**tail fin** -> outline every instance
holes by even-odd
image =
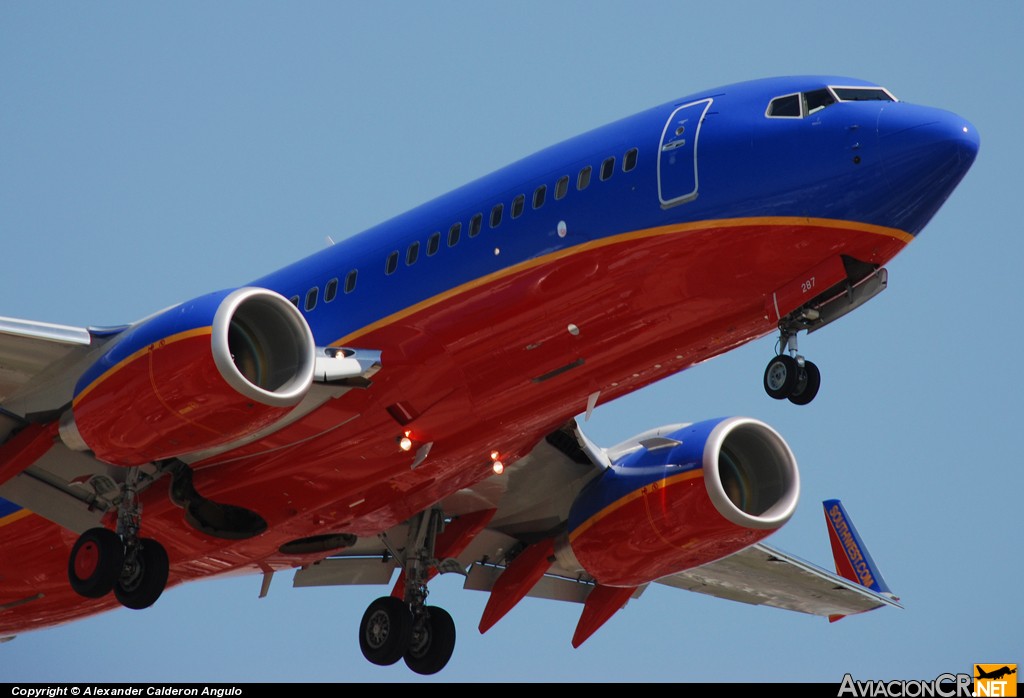
[[[837,498],[823,502],[837,574],[881,594],[895,598],[879,571],[841,502]],[[833,622],[844,616],[829,617]]]

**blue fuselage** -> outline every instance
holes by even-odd
[[[946,111],[889,100],[839,101],[796,118],[766,115],[770,102],[781,95],[810,93],[830,85],[874,87],[871,83],[840,77],[788,77],[742,83],[699,93],[648,110],[550,147],[254,282],[297,300],[321,345],[345,338],[393,313],[500,270],[596,240],[679,223],[721,219],[806,218],[871,224],[917,236],[972,164],[979,142],[976,130],[966,120]],[[330,280],[337,279],[336,299],[325,303],[325,291]],[[556,197],[559,178],[569,178],[564,196]],[[637,162],[630,171],[622,171],[633,148]],[[345,293],[346,276],[355,270],[354,288]],[[543,203],[534,209],[534,194],[544,186]],[[589,183],[580,190],[580,176],[589,166]],[[501,205],[500,221],[492,227],[492,212]],[[307,311],[307,295],[315,288],[317,298]],[[480,232],[472,234],[473,217],[480,215]],[[514,216],[513,207],[522,195],[522,212]],[[437,250],[431,250],[430,235],[437,233]],[[390,254],[394,270],[387,273]]]

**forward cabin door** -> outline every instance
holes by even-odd
[[[698,139],[703,119],[713,100],[709,98],[677,107],[669,117],[662,134],[659,150],[658,173],[658,183],[659,199],[662,207],[667,208],[693,200],[698,196]]]

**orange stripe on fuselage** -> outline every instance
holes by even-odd
[[[689,480],[703,477],[703,468],[698,468],[663,479],[651,482],[612,503],[589,518],[572,531],[569,536],[570,543],[604,518],[646,494],[649,489],[656,486],[660,489],[664,489],[673,485]]]
[[[419,302],[363,327],[331,343],[331,346],[342,346],[357,337],[393,323],[444,301],[506,277],[569,257],[604,247],[652,237],[666,236],[712,229],[759,226],[764,227],[817,227],[858,231],[893,238],[907,244],[913,240],[913,236],[894,228],[841,220],[801,217],[751,217],[747,218],[719,219],[655,227],[601,238],[519,263],[465,283]],[[147,345],[113,366],[96,379],[74,398],[73,406],[106,379],[150,350],[152,345]],[[161,340],[165,344],[203,335],[212,335],[212,326],[207,326],[185,331]]]
[[[17,511],[0,518],[0,527],[3,527],[33,514],[33,512],[27,509],[21,509]]]
[[[361,328],[331,343],[331,346],[344,346],[360,336],[389,325],[430,307],[511,275],[582,253],[608,246],[647,238],[696,232],[712,229],[743,227],[807,227],[811,226],[841,230],[851,230],[893,238],[908,245],[915,237],[901,230],[871,224],[840,220],[804,217],[751,217],[747,218],[718,219],[656,227],[605,237],[584,243],[539,257],[527,260],[465,283],[419,302]]]
[[[149,343],[103,373],[77,395],[73,401],[73,409],[90,392],[106,380],[122,369],[149,352],[154,345]],[[203,335],[212,335],[212,326],[207,326],[185,331],[160,340],[163,345],[165,345]]]

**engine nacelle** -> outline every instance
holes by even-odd
[[[687,425],[663,434],[638,436],[635,448],[616,458],[614,465],[581,491],[570,510],[567,533],[555,550],[561,564],[584,571],[606,586],[632,587],[725,557],[761,540],[790,519],[799,498],[799,477],[794,456],[780,434],[758,420],[733,417]]]
[[[131,466],[213,447],[252,433],[279,420],[303,399],[313,380],[316,347],[306,320],[286,298],[266,289],[249,287],[209,294],[157,314],[128,329],[77,382],[72,409],[61,418],[61,437],[70,448],[93,451],[99,459],[116,465]]]

